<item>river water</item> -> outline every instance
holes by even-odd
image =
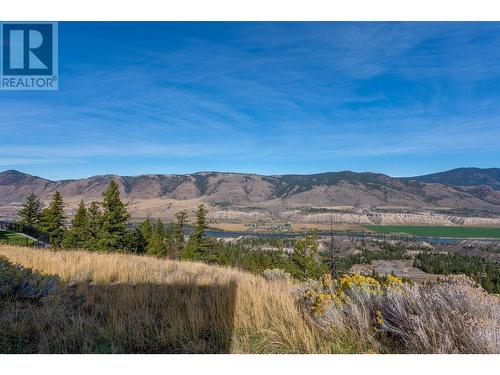
[[[441,237],[419,236],[413,236],[364,233],[333,232],[333,237],[344,238],[352,238],[357,239],[370,238],[390,240],[409,241],[425,242],[437,244],[455,244],[465,240],[475,240],[485,242],[498,243],[499,239],[488,239],[453,237]],[[236,238],[240,237],[257,238],[298,238],[303,237],[306,233],[294,232],[281,233],[271,232],[235,232],[215,230],[207,230],[205,235],[215,238]],[[332,234],[328,231],[318,231],[318,236],[329,236]],[[188,230],[186,234],[190,234]]]

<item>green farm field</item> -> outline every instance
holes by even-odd
[[[382,225],[367,225],[363,227],[374,232],[390,234],[403,233],[416,236],[448,237],[475,238],[500,238],[500,228],[488,227],[462,227],[440,226],[426,226]]]

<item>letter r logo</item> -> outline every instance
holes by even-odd
[[[3,47],[3,62],[3,75],[11,75],[15,76],[24,75],[49,76],[53,74],[53,25],[49,23],[19,23],[2,23]]]

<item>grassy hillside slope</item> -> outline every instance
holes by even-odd
[[[351,344],[323,337],[303,318],[290,293],[291,284],[287,281],[267,282],[264,278],[231,269],[195,263],[171,261],[142,256],[94,253],[79,251],[56,252],[45,250],[0,246],[0,253],[11,261],[38,271],[59,276],[64,284],[59,291],[42,305],[4,304],[0,320],[0,337],[9,337],[17,342],[8,345],[26,352],[95,352],[138,353],[177,352],[216,353],[220,352],[245,353],[302,353],[359,351],[368,350],[363,348],[350,348]],[[0,347],[0,353],[8,349]]]
[[[469,279],[462,277],[453,277],[430,284],[406,284],[391,276],[383,282],[361,275],[343,276],[339,281],[327,277],[298,286],[286,278],[266,278],[227,268],[125,254],[76,251],[53,251],[0,245],[0,353],[368,353],[408,352],[417,353],[500,353],[500,297],[486,293]],[[55,285],[53,276],[46,282],[42,273],[56,276],[60,279]]]

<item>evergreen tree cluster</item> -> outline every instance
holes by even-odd
[[[55,248],[79,248],[93,250],[115,250],[128,249],[135,238],[128,228],[128,221],[130,216],[125,204],[121,201],[118,184],[113,180],[104,194],[102,202],[92,202],[87,209],[82,199],[69,228],[66,224],[66,219],[64,215],[64,204],[61,194],[56,190],[48,207],[42,210],[39,198],[33,192],[28,196],[19,213],[21,223],[35,227],[39,230],[45,232],[49,235],[50,245]]]
[[[130,231],[128,227],[128,221],[130,216],[126,208],[126,204],[121,201],[120,197],[119,186],[113,179],[104,194],[102,202],[91,202],[90,206],[87,208],[82,200],[79,205],[78,209],[69,227],[64,229],[64,236],[59,247],[70,248],[78,248],[99,251],[118,251],[129,250],[130,244],[132,240]],[[50,231],[48,236],[51,237]]]
[[[429,253],[422,253],[417,256],[415,260],[414,266],[419,268],[426,272],[437,274],[442,274],[446,275],[453,274],[464,274],[471,277],[486,290],[492,293],[500,294],[500,263],[482,257],[457,254]]]
[[[33,192],[28,196],[19,213],[21,223],[34,227],[48,234],[51,246],[55,248],[82,249],[97,251],[120,251],[164,257],[192,259],[197,258],[197,254],[202,252],[206,240],[204,234],[207,227],[206,215],[207,211],[203,205],[198,206],[196,225],[189,239],[188,256],[184,236],[184,231],[188,218],[188,213],[184,210],[175,214],[176,221],[167,226],[160,220],[153,224],[148,218],[136,228],[129,224],[130,215],[126,204],[121,201],[118,183],[113,180],[103,195],[102,203],[94,201],[87,207],[82,199],[69,227],[66,223],[66,219],[64,215],[64,203],[60,193],[56,192],[47,208],[42,210],[39,198]]]

